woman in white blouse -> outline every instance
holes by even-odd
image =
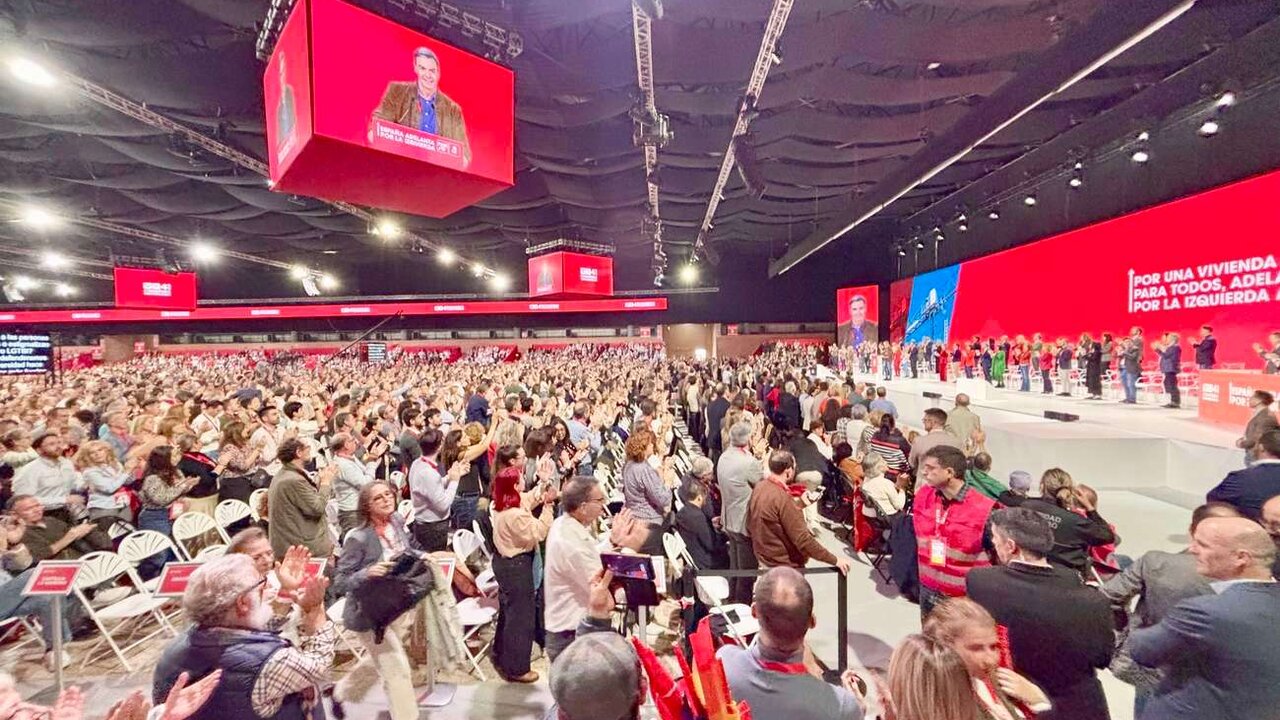
[[[864,504],[863,514],[871,518],[877,515],[876,508],[880,509],[878,515],[888,518],[902,511],[906,503],[906,494],[904,490],[885,476],[888,466],[883,456],[877,453],[868,453],[862,463],[865,476],[862,484],[862,488],[867,498],[876,505],[875,509]]]

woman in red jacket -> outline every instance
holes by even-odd
[[[1055,357],[1050,344],[1045,343],[1042,348],[1039,358],[1039,366],[1041,371],[1043,382],[1043,394],[1052,394],[1053,390],[1050,374],[1054,366]]]

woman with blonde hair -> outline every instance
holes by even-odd
[[[134,519],[129,500],[118,498],[117,493],[122,487],[137,480],[136,470],[141,464],[139,455],[131,455],[123,467],[116,457],[113,450],[105,441],[93,440],[81,445],[73,460],[89,490],[87,507],[89,519],[105,532],[118,520],[131,523]]]
[[[1086,575],[1090,568],[1089,547],[1117,542],[1110,525],[1098,513],[1091,498],[1077,486],[1070,474],[1060,468],[1049,468],[1041,478],[1041,497],[1024,499],[1020,504],[1050,519],[1054,534],[1054,546],[1047,556],[1050,563]]]
[[[924,635],[914,634],[906,637],[895,650],[891,658],[888,674],[889,693],[894,711],[891,715],[896,720],[981,720],[979,709],[965,664],[959,656],[945,644]]]
[[[983,720],[1025,720],[1050,709],[1051,705],[1045,693],[1033,683],[1009,668],[1000,667],[1000,642],[995,621],[985,609],[967,597],[950,598],[936,606],[924,623],[924,635],[948,647],[961,658],[969,675],[974,696],[979,706],[979,717]]]

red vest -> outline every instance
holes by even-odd
[[[972,568],[990,566],[990,561],[982,543],[985,523],[997,503],[966,484],[957,500],[944,505],[941,494],[931,486],[923,485],[916,494],[913,507],[913,520],[916,536],[920,582],[924,586],[953,597],[965,595],[965,576]],[[934,545],[939,539],[942,545]]]

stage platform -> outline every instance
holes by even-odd
[[[973,397],[970,407],[980,416],[987,435],[987,446],[994,463],[993,474],[1004,480],[1012,469],[1026,470],[1037,478],[1044,469],[1057,466],[1066,469],[1078,481],[1100,489],[1121,489],[1140,492],[1184,506],[1198,504],[1228,471],[1243,467],[1243,455],[1234,445],[1241,431],[1200,422],[1194,409],[1170,410],[1153,403],[1126,405],[1114,400],[1087,400],[988,387],[985,398]],[[918,429],[924,409],[935,406],[948,410],[953,407],[958,385],[925,379],[895,379],[887,382],[870,375],[858,375],[859,381],[884,384],[898,409],[901,422]],[[1079,421],[1065,422],[1044,418],[1045,410],[1079,415]],[[940,402],[923,396],[925,392],[942,394]]]

